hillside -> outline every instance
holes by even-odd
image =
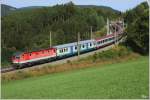
[[[8,5],[2,4],[1,4],[1,16],[5,16],[14,11],[18,9],[16,8]]]
[[[42,8],[49,7],[47,6],[32,6],[17,8],[13,7],[9,5],[3,4],[1,4],[1,15],[4,16],[12,12],[12,11],[21,10],[30,10]],[[120,13],[120,12],[110,7],[103,6],[89,5],[75,5],[82,8],[96,8],[106,10],[111,12]]]
[[[16,10],[15,12],[8,15],[9,16],[2,17],[2,41],[1,39],[2,45],[2,64],[4,64],[10,62],[10,58],[11,56],[14,52],[23,51],[29,51],[49,47],[49,32],[52,31],[52,46],[56,45],[61,44],[77,41],[77,33],[80,32],[81,34],[81,40],[91,39],[90,38],[90,29],[91,25],[93,27],[93,31],[97,31],[102,29],[106,23],[106,21],[107,17],[111,19],[116,19],[119,15],[119,13],[117,13],[112,10],[105,8],[101,9],[100,7],[98,8],[82,8],[75,5],[71,2],[68,3],[63,5],[56,5],[52,7],[47,7],[35,9],[20,10]]]
[[[91,5],[76,5],[82,8],[94,8],[103,9],[111,11],[118,13],[119,13],[121,12],[110,7],[104,6]]]
[[[43,8],[47,6],[29,6],[27,7],[22,7],[17,9],[20,10],[27,10],[32,9],[30,10],[36,9]]]
[[[57,98],[68,99],[72,98],[77,99],[98,99],[102,98],[109,99],[115,98],[116,99],[122,98],[123,99],[143,99],[148,98],[149,91],[148,76],[149,78],[148,69],[148,57],[141,57],[137,59],[129,61],[125,61],[121,63],[115,64],[110,64],[103,66],[100,65],[92,66],[89,68],[78,70],[71,71],[67,72],[59,73],[37,77],[14,81],[3,83],[2,84],[2,98],[17,99],[21,99],[21,98],[25,99],[30,98],[35,99],[40,98],[44,99]]]

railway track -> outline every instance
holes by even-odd
[[[7,67],[9,68],[1,68],[1,73],[4,73],[16,70],[16,69],[11,66]]]

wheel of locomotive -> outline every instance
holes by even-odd
[[[23,68],[23,64],[13,64],[13,68],[18,69]]]
[[[45,63],[45,60],[40,60],[39,63],[41,64]]]
[[[27,63],[25,67],[30,67],[34,65],[32,64],[34,63],[30,62],[28,63]]]
[[[25,64],[19,64],[19,68],[18,66],[19,69],[24,68]]]
[[[13,64],[13,66],[12,64],[13,68],[18,69],[19,65],[17,64]]]

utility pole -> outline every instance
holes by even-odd
[[[109,19],[107,17],[107,35],[109,35]]]
[[[115,46],[117,43],[117,38],[116,29],[116,25],[115,27]]]
[[[92,27],[91,25],[91,41],[93,38]]]
[[[116,46],[118,43],[118,37],[117,26],[115,28],[116,40]]]
[[[123,31],[124,29],[124,18],[123,20]]]
[[[50,33],[50,37],[49,35],[50,41],[50,47],[52,47],[52,43],[51,34],[51,30]]]
[[[78,58],[79,60],[80,50],[80,32],[78,32],[78,36],[77,47],[78,54]]]

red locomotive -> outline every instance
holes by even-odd
[[[56,56],[56,49],[54,48],[47,48],[49,49],[44,49],[36,51],[29,52],[25,52],[16,54],[13,56],[12,55],[12,60],[13,64],[14,64],[18,67],[17,65],[20,64],[18,65],[23,65],[19,67],[21,67],[25,65],[32,65],[32,64],[37,62],[38,60],[38,62],[44,60],[50,60],[51,58],[55,58]]]

